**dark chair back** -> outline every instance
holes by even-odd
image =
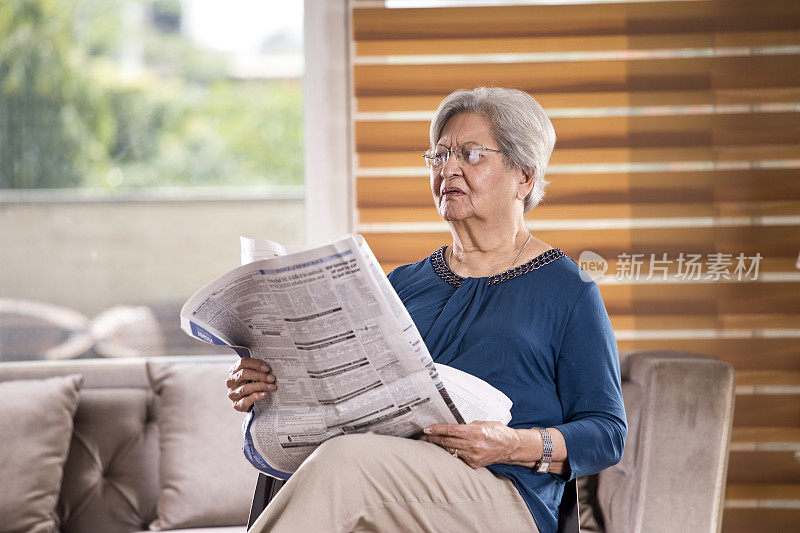
[[[578,496],[577,481],[574,479],[566,483],[563,496],[559,508],[559,512],[558,533],[580,533],[580,517],[578,503]]]
[[[250,529],[258,517],[263,511],[278,491],[282,486],[284,481],[273,478],[260,472],[258,478],[247,526],[248,530]]]

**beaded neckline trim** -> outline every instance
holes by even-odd
[[[490,277],[487,284],[490,286],[499,284],[541,267],[561,257],[567,255],[559,248],[554,248],[544,252],[538,256],[523,264],[496,275]],[[454,273],[447,264],[445,260],[444,253],[446,246],[442,246],[430,256],[433,268],[440,278],[454,287],[459,287],[467,278],[462,277]]]

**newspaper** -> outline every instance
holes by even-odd
[[[256,260],[265,259],[282,256],[287,254],[286,249],[280,244],[273,241],[258,239],[253,239],[242,236],[240,237],[241,259],[241,264],[246,265]]]
[[[466,423],[479,420],[486,421],[494,421],[507,425],[512,417],[510,410],[514,404],[506,395],[488,383],[470,374],[446,365],[435,363],[436,369],[450,397]]]
[[[243,425],[245,456],[258,470],[286,480],[321,443],[340,434],[369,432],[415,438],[427,425],[465,423],[464,418],[454,404],[415,325],[362,236],[352,234],[329,244],[289,255],[275,243],[242,238],[242,265],[196,292],[181,309],[181,329],[204,342],[232,347],[241,357],[254,357],[269,363],[279,388],[254,404]],[[506,417],[498,406],[508,405],[496,396],[503,394],[475,377],[441,370],[455,376],[450,383],[467,412],[472,415]],[[468,392],[481,389],[481,398]]]

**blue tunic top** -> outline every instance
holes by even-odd
[[[564,436],[568,453],[569,479],[595,473],[621,460],[627,428],[621,389],[617,343],[596,282],[582,280],[580,267],[560,249],[551,249],[525,264],[499,275],[480,278],[460,278],[445,263],[442,247],[425,260],[397,268],[389,274],[389,279],[415,322],[435,362],[449,365],[479,377],[505,393],[513,402],[511,428],[527,429],[537,426],[558,428]],[[556,531],[559,505],[566,480],[554,474],[534,474],[531,469],[519,465],[496,464],[486,468],[512,480],[527,504],[538,527],[543,533]]]

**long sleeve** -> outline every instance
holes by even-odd
[[[556,360],[556,385],[565,423],[555,426],[563,434],[566,444],[571,479],[595,473],[621,461],[627,430],[627,425],[622,395],[618,352],[615,336],[597,284],[589,282],[574,304],[566,325],[563,340]]]

